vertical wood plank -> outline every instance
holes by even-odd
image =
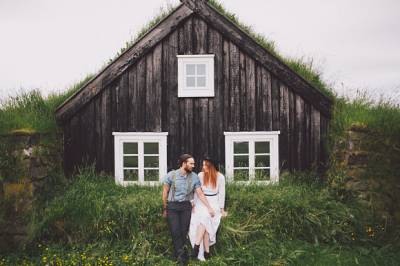
[[[295,132],[296,128],[295,121],[296,114],[295,97],[294,93],[291,91],[289,91],[289,115],[290,119],[289,128],[290,140],[289,144],[290,156],[289,164],[292,171],[296,168],[296,136]]]
[[[304,107],[305,107],[304,112],[304,124],[305,128],[304,133],[304,145],[305,143],[304,150],[304,168],[306,169],[310,169],[311,167],[311,151],[310,147],[311,141],[311,105],[307,102],[305,102]]]
[[[193,152],[195,158],[198,158],[198,164],[196,168],[197,172],[201,170],[201,167],[199,159],[203,157],[205,154],[209,154],[209,146],[210,142],[209,133],[209,122],[208,118],[209,106],[209,97],[202,97],[194,99],[194,112],[193,117],[194,121],[193,134],[193,143],[194,147]],[[194,42],[193,53],[196,54],[207,54],[207,41],[208,37],[207,30],[207,24],[201,19],[197,17],[194,17],[193,22],[193,44]]]
[[[223,80],[224,102],[224,130],[228,131],[232,131],[232,127],[230,122],[232,113],[231,112],[231,92],[230,87],[231,89],[230,76],[230,48],[229,43],[230,42],[225,39],[223,39]]]
[[[77,113],[77,116],[79,116],[79,147],[80,151],[79,158],[78,166],[87,166],[89,163],[89,145],[88,141],[89,141],[88,137],[88,133],[86,129],[86,125],[87,117],[86,119],[88,107],[89,106],[85,106],[84,108],[80,110],[81,111]]]
[[[162,42],[155,47],[153,54],[153,91],[152,89],[153,95],[151,101],[153,117],[153,127],[149,129],[150,131],[161,132],[161,113],[162,107],[161,103],[162,93],[163,88],[162,87]]]
[[[177,60],[176,56],[178,53],[178,32],[174,31],[169,37],[166,41],[166,45],[163,45],[163,54],[164,52],[163,60],[164,62],[163,67],[165,75],[165,79],[166,84],[165,91],[167,91],[168,102],[166,110],[167,115],[165,118],[166,124],[170,125],[166,129],[169,133],[167,140],[168,140],[168,168],[176,168],[176,160],[178,157],[180,152],[181,138],[181,128],[179,106],[177,90],[178,85],[177,84]]]
[[[101,148],[102,154],[102,159],[104,171],[110,174],[113,174],[113,164],[114,166],[113,160],[114,156],[113,147],[112,124],[112,97],[111,90],[107,87],[102,94],[101,106],[102,112],[101,111],[102,117],[102,144]]]
[[[94,99],[92,99],[90,103],[87,105],[85,115],[84,113],[84,118],[82,127],[84,132],[86,136],[87,154],[87,163],[91,165],[94,163],[94,159],[96,155],[95,128],[96,127],[95,122],[95,120]]]
[[[71,123],[71,119],[67,121],[66,121],[64,125],[63,126],[63,148],[64,146],[63,155],[64,153],[63,167],[65,175],[68,177],[72,175],[73,169],[73,155],[72,150],[73,148],[72,143],[73,139],[72,138]]]
[[[137,131],[138,118],[139,108],[138,109],[140,100],[138,97],[139,93],[138,94],[137,77],[137,69],[136,65],[134,66],[128,70],[128,80],[129,92],[128,96],[129,100],[128,102],[129,106],[128,125],[128,131],[133,132]]]
[[[118,88],[119,86],[118,100],[119,104],[118,109],[117,118],[119,121],[118,130],[121,131],[127,131],[129,107],[128,109],[129,82],[128,77],[128,72],[124,72],[120,77],[119,83]]]
[[[272,120],[271,99],[271,76],[270,74],[265,68],[261,67],[261,85],[259,89],[260,89],[261,104],[260,121],[261,125],[261,130],[271,131],[272,129]]]
[[[256,63],[255,72],[255,78],[256,84],[255,90],[256,96],[255,100],[256,104],[255,105],[255,111],[256,115],[255,118],[256,130],[258,131],[262,130],[263,111],[263,107],[262,102],[263,102],[262,97],[262,69],[258,63]]]
[[[246,88],[247,96],[246,94],[247,104],[247,109],[243,111],[247,114],[247,123],[246,121],[247,126],[246,130],[253,131],[257,130],[256,129],[256,106],[255,108],[256,102],[256,90],[255,67],[255,63],[253,59],[249,56],[246,56],[246,77],[245,75],[246,83]]]
[[[111,111],[111,115],[112,119],[111,123],[112,131],[120,131],[119,127],[120,123],[118,114],[119,116],[120,99],[119,94],[120,90],[119,85],[119,80],[118,80],[111,84],[110,83],[109,89],[111,93],[111,107],[112,105]]]
[[[327,151],[328,139],[328,130],[327,132],[328,126],[328,121],[321,113],[320,116],[320,125],[321,123],[320,130],[321,137],[320,146],[320,167],[319,171],[322,172],[326,171],[327,167],[328,157]]]
[[[280,133],[279,137],[280,165],[281,169],[289,169],[289,145],[290,141],[289,128],[290,119],[289,114],[289,94],[288,89],[285,85],[281,83],[280,88]]]
[[[239,107],[238,105],[240,116],[240,121],[239,130],[242,131],[248,131],[248,122],[249,118],[247,112],[247,103],[246,74],[246,61],[245,63],[246,58],[245,54],[241,51],[239,54],[239,74],[240,72],[239,79],[240,77],[239,85],[240,83],[239,90]]]
[[[137,107],[137,121],[136,125],[137,127],[137,131],[145,131],[146,127],[146,95],[147,65],[146,67],[147,63],[146,57],[144,57],[138,62],[137,69],[137,88],[138,92]]]
[[[280,126],[279,124],[280,116],[279,112],[280,110],[279,104],[280,88],[279,81],[275,76],[272,80],[271,89],[271,105],[272,125],[272,130],[279,130]]]
[[[230,41],[230,73],[231,93],[230,108],[231,116],[230,123],[234,132],[241,130],[240,129],[240,92],[239,88],[240,84],[240,61],[239,48],[234,44]]]
[[[102,105],[102,94],[99,94],[94,101],[95,125],[95,138],[96,154],[95,158],[96,162],[96,171],[100,172],[102,169],[103,165],[102,156],[101,151],[102,153],[101,147],[103,138],[102,137],[102,122],[103,124],[102,118],[102,114],[103,110],[101,109]]]
[[[210,138],[213,139],[210,145],[210,150],[214,157],[219,159],[220,163],[224,163],[223,159],[225,154],[224,146],[224,116],[225,118],[224,109],[224,86],[223,49],[223,40],[222,35],[215,30],[209,27],[209,41],[208,50],[210,54],[215,54],[214,61],[215,59],[215,64],[214,68],[215,74],[215,82],[214,86],[215,90],[215,97],[209,101],[209,124],[210,128],[209,130]]]
[[[70,161],[71,163],[72,169],[71,173],[74,174],[76,171],[76,167],[79,165],[82,152],[81,148],[80,137],[80,119],[78,114],[76,114],[76,115],[72,117],[70,121],[71,139]]]
[[[146,92],[146,99],[145,97],[146,107],[145,117],[146,121],[145,130],[147,132],[152,131],[155,126],[154,115],[153,113],[155,110],[153,103],[154,99],[154,93],[153,74],[154,76],[153,67],[153,53],[149,52],[146,56],[146,84],[145,88]]]
[[[317,167],[320,160],[320,139],[321,141],[320,134],[320,114],[318,110],[313,107],[312,108],[312,115],[311,113],[312,118],[311,122],[312,130],[312,136],[313,142],[312,140],[313,158],[313,162],[316,167]]]
[[[182,115],[181,128],[182,132],[180,141],[181,145],[181,153],[193,153],[193,98],[179,98],[180,104],[180,115]],[[179,30],[179,42],[178,44],[179,54],[193,54],[193,18],[189,18],[185,23]]]
[[[303,170],[303,156],[304,142],[303,144],[304,138],[304,102],[302,98],[298,95],[295,96],[296,104],[296,146],[297,160],[296,168],[299,170]]]

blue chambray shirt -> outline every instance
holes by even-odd
[[[180,169],[176,170],[175,170],[168,172],[167,174],[163,179],[162,184],[168,184],[171,188],[172,182],[172,175],[173,171],[175,171],[176,175],[176,185],[175,196],[174,194],[175,201],[187,201],[191,199],[193,197],[190,197],[194,190],[201,186],[201,184],[200,180],[198,176],[195,172],[192,172],[192,187],[191,191],[188,191],[187,175],[182,175]]]

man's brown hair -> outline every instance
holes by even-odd
[[[178,162],[178,166],[181,167],[183,163],[186,163],[188,159],[193,158],[193,156],[189,154],[181,154],[183,155],[179,156]]]

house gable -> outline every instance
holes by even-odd
[[[323,114],[328,118],[331,116],[331,109],[332,101],[311,85],[277,58],[264,48],[248,35],[203,0],[182,0],[182,4],[166,18],[150,31],[141,39],[129,49],[116,59],[107,67],[92,79],[77,92],[65,101],[56,111],[56,117],[58,121],[64,121],[68,119],[86,104],[102,90],[131,66],[137,62],[142,56],[172,32],[184,21],[193,14],[197,15],[208,24],[211,25],[226,38],[239,47],[245,52],[249,54],[258,62],[295,92],[307,101],[311,103]],[[186,51],[179,51],[180,55]]]

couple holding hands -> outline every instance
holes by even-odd
[[[188,253],[185,247],[188,234],[192,246],[191,257],[194,259],[204,260],[210,258],[210,252],[209,247],[216,243],[216,235],[220,222],[221,218],[227,215],[224,209],[225,201],[225,178],[219,171],[217,163],[212,159],[208,157],[203,160],[202,170],[198,175],[192,171],[196,165],[193,156],[186,154],[180,156],[178,161],[179,169],[171,171],[164,177],[162,198],[163,202],[163,216],[167,218],[168,223],[174,247],[174,256],[181,265],[186,265],[189,258]]]

